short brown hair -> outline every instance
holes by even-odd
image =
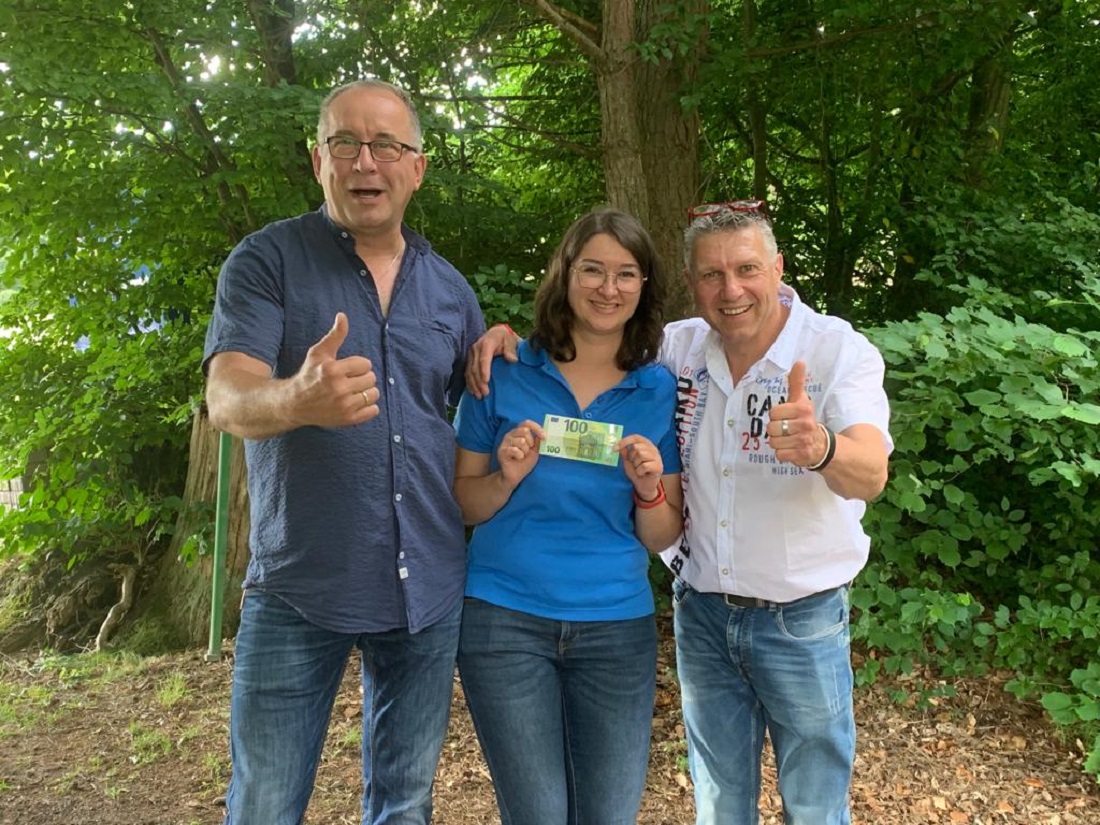
[[[655,360],[663,337],[664,309],[667,287],[653,241],[638,219],[617,209],[602,207],[583,215],[570,226],[549,262],[546,274],[536,293],[534,327],[531,337],[532,346],[546,350],[552,359],[568,362],[577,357],[571,334],[575,317],[568,301],[570,270],[582,247],[595,235],[607,233],[635,257],[645,279],[634,315],[626,322],[621,344],[616,356],[617,366],[623,370],[630,370]]]

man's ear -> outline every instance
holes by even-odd
[[[427,157],[422,152],[416,156],[415,165],[416,174],[414,191],[419,189],[423,180],[427,165]]]

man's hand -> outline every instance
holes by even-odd
[[[780,461],[788,462],[802,467],[813,466],[823,459],[828,448],[827,437],[817,422],[813,403],[805,393],[806,365],[804,361],[797,361],[791,368],[788,379],[788,396],[785,402],[772,407],[767,428],[770,443]]]
[[[506,325],[498,324],[486,331],[471,347],[466,361],[465,376],[467,390],[474,397],[480,399],[489,394],[489,380],[491,373],[491,364],[493,357],[501,355],[509,362],[517,362],[517,346],[521,338]]]
[[[379,413],[378,401],[380,396],[371,362],[363,356],[338,357],[338,350],[347,337],[349,326],[347,316],[342,312],[338,312],[331,330],[310,348],[300,369],[290,381],[291,389],[290,414],[297,426],[310,425],[326,427],[341,427],[363,423],[376,417]]]

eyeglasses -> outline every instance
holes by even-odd
[[[721,214],[727,212],[735,212],[758,213],[771,222],[766,202],[762,200],[738,200],[729,202],[710,203],[693,206],[687,210],[688,222],[690,223],[699,218]]]
[[[613,273],[608,272],[603,266],[593,263],[582,263],[572,267],[571,271],[576,275],[579,285],[585,288],[595,289],[603,286],[610,274],[617,291],[626,294],[635,293],[641,290],[643,283],[648,279],[637,269],[623,269]]]
[[[385,139],[370,141],[362,141],[346,136],[330,136],[323,141],[328,147],[330,156],[341,159],[357,159],[363,146],[367,146],[373,160],[377,162],[395,162],[400,160],[405,150],[416,154],[421,151],[415,147],[399,141]]]

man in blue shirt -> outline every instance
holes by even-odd
[[[223,265],[205,351],[208,408],[215,427],[245,438],[251,505],[250,561],[236,646],[231,708],[232,777],[227,797],[226,825],[299,825],[308,803],[334,699],[352,647],[362,654],[364,825],[419,825],[430,821],[432,783],[448,720],[464,581],[464,532],[453,494],[454,434],[445,412],[460,396],[465,352],[484,329],[476,298],[464,278],[421,237],[402,225],[405,210],[426,169],[417,114],[406,92],[380,81],[362,81],[335,89],[322,104],[312,165],[326,199],[319,211],[272,224],[242,241]]]

